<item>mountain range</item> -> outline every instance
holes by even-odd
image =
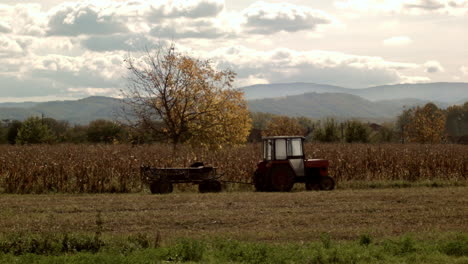
[[[311,83],[290,83],[262,84],[254,85],[241,88],[244,92],[247,100],[288,96],[314,92],[317,93],[342,93],[356,95],[368,100],[374,101],[402,99],[417,99],[427,101],[440,102],[452,104],[458,104],[461,102],[468,101],[468,83],[459,83],[440,82],[436,83],[402,84],[378,86],[360,89],[353,89],[336,86]]]
[[[254,112],[264,112],[292,116],[306,116],[312,118],[335,117],[340,119],[357,118],[375,121],[393,119],[405,108],[423,105],[431,100],[440,107],[445,108],[450,105],[463,103],[468,100],[468,83],[443,83],[405,84],[380,86],[363,89],[352,89],[335,86],[307,83],[281,83],[256,85],[240,88],[244,91],[250,110]],[[45,116],[60,120],[66,120],[71,123],[86,124],[93,120],[100,119],[114,119],[122,106],[122,100],[108,97],[95,96],[77,100],[63,101],[11,103],[0,103],[0,120],[9,119],[23,120],[30,116]]]

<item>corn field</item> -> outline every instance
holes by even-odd
[[[203,161],[207,165],[217,166],[224,175],[224,180],[250,182],[257,163],[261,157],[260,144],[250,144],[245,146],[214,151],[181,147],[174,155],[170,145],[71,145],[0,146],[0,193],[45,193],[50,192],[73,193],[124,192],[137,192],[142,190],[142,183],[139,172],[141,164],[159,167],[186,167],[197,161]],[[306,144],[305,150],[307,158],[321,158],[330,160],[330,174],[338,183],[357,181],[401,181],[447,180],[466,183],[468,176],[468,146],[460,145],[416,145],[386,144],[382,145],[360,144]]]

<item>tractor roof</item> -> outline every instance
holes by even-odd
[[[262,137],[262,140],[275,139],[283,139],[298,138],[305,139],[305,137],[301,136],[271,136],[269,137]]]

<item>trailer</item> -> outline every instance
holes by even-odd
[[[148,166],[142,166],[140,171],[143,182],[149,185],[151,193],[156,194],[162,194],[171,193],[173,190],[173,184],[186,183],[197,184],[199,192],[203,193],[212,192],[219,192],[223,189],[219,179],[223,176],[217,173],[217,167],[206,166],[201,162],[196,162],[189,167],[175,168],[156,168]]]

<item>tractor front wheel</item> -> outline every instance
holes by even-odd
[[[257,171],[255,171],[253,180],[256,191],[260,192],[264,192],[268,190],[268,188],[266,180],[266,175]]]
[[[327,190],[325,191],[333,190],[335,187],[335,182],[332,177],[326,176],[321,176],[319,186],[320,186],[320,190]]]

